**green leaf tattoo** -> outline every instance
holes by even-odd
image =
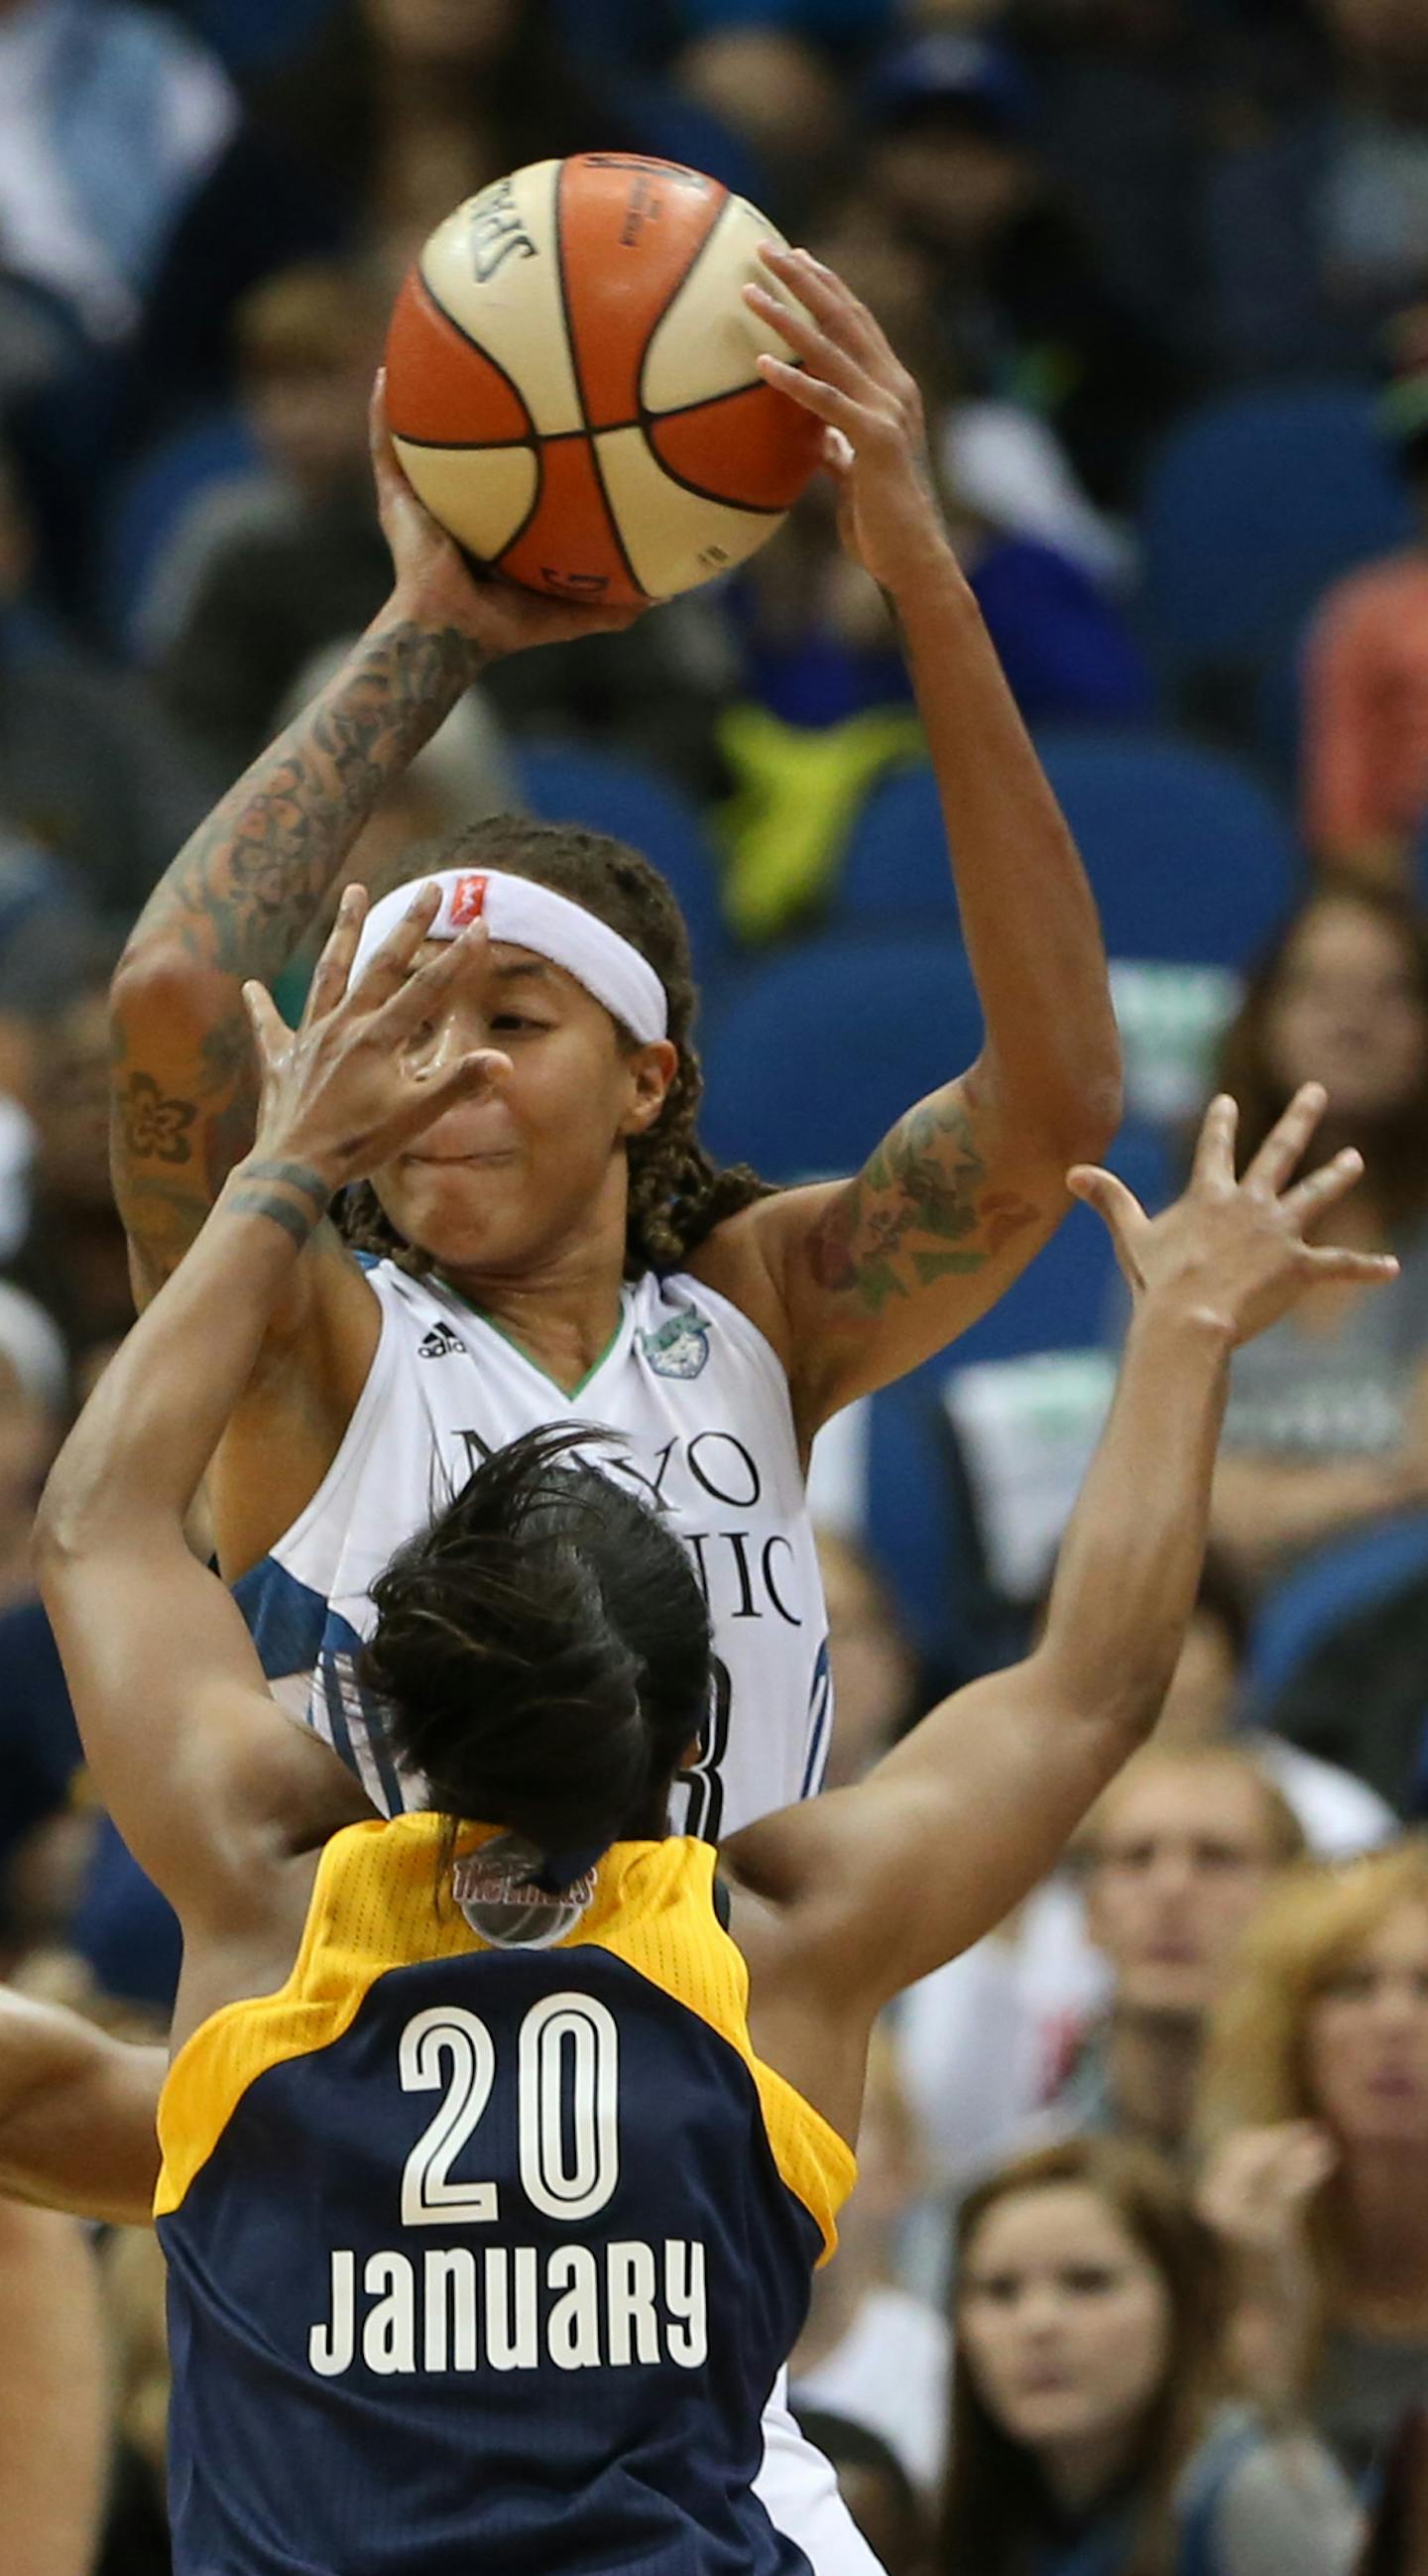
[[[916,1106],[887,1134],[860,1174],[837,1193],[807,1235],[804,1250],[808,1269],[818,1287],[843,1304],[849,1321],[876,1320],[893,1300],[904,1300],[942,1279],[979,1272],[1013,1235],[1038,1221],[1039,1210],[1002,1187],[987,1188],[988,1172],[973,1118],[961,1093],[950,1092]]]

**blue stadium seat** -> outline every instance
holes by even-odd
[[[1037,745],[1082,851],[1098,898],[1111,956],[1240,968],[1254,956],[1296,898],[1300,869],[1292,834],[1282,814],[1254,777],[1233,762],[1178,737],[1066,729],[1039,736]],[[891,774],[874,789],[853,827],[833,896],[834,924],[873,923],[903,931],[913,924],[957,937],[957,916],[936,786],[930,767],[923,764]]]
[[[1018,1358],[1041,1351],[1083,1349],[1115,1337],[1125,1301],[1111,1237],[1101,1219],[1084,1206],[1074,1205],[1053,1236],[999,1302],[950,1348],[942,1364],[964,1365]],[[1152,1128],[1138,1121],[1127,1121],[1105,1159],[1152,1214],[1168,1203],[1178,1185],[1164,1141]]]
[[[729,943],[720,908],[718,865],[697,807],[673,784],[631,762],[563,744],[531,742],[518,749],[518,772],[530,809],[542,819],[573,822],[629,843],[651,861],[671,884],[688,926],[696,974],[702,983],[715,983],[728,964]]]
[[[711,1152],[721,1161],[749,1160],[770,1179],[784,1182],[856,1170],[889,1126],[915,1101],[966,1068],[981,1048],[982,1022],[966,961],[956,941],[886,934],[853,940],[831,936],[790,951],[747,971],[712,1021],[703,1049],[706,1090],[702,1132]]]
[[[934,776],[929,764],[921,763],[888,773],[872,790],[854,822],[832,894],[835,920],[896,926],[915,920],[941,926],[950,936],[957,936],[957,912],[952,887],[947,844]]]
[[[1173,736],[1104,736],[1069,730],[1039,737],[1038,748],[1086,863],[1099,905],[1110,956],[1239,969],[1251,962],[1291,908],[1300,889],[1301,870],[1292,833],[1280,810],[1254,778],[1234,762]]]
[[[1414,533],[1407,492],[1394,473],[1374,420],[1371,390],[1357,383],[1335,383],[1234,393],[1215,399],[1170,432],[1151,467],[1142,512],[1145,626],[1152,652],[1172,675],[1265,661],[1280,648],[1328,585],[1359,563],[1408,541]]]
[[[1254,1621],[1250,1641],[1249,1678],[1256,1697],[1270,1702],[1288,1683],[1310,1654],[1342,1623],[1403,1587],[1428,1568],[1428,1513],[1418,1513],[1382,1523],[1312,1553],[1263,1596]]]

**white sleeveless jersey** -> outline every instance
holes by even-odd
[[[683,1777],[674,1804],[674,1828],[714,1840],[818,1788],[831,1718],[825,1609],[784,1370],[760,1331],[729,1301],[683,1274],[624,1285],[620,1324],[609,1349],[570,1397],[506,1336],[436,1279],[417,1281],[383,1261],[366,1269],[383,1318],[378,1350],[342,1447],[307,1511],[235,1589],[276,1695],[342,1753],[384,1814],[422,1803],[422,1782],[402,1774],[354,1675],[355,1652],[375,1624],[369,1587],[392,1556],[490,1453],[538,1426],[574,1420],[622,1434],[620,1449],[590,1453],[611,1472],[628,1476],[691,1550],[710,1609],[716,1658],[714,1701],[698,1768]]]

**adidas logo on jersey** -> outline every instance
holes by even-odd
[[[445,1321],[439,1322],[426,1333],[418,1345],[418,1356],[432,1358],[461,1353],[465,1347],[459,1335]]]

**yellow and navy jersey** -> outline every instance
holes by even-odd
[[[190,2036],[161,2095],[157,2224],[167,2259],[173,2374],[169,2488],[177,2576],[591,2576],[807,2576],[807,2562],[751,2494],[762,2455],[760,2412],[806,2313],[811,2268],[828,2253],[855,2168],[849,2148],[749,2044],[745,1963],[716,1915],[713,1849],[687,1838],[615,1845],[598,1866],[574,1929],[549,1947],[492,1948],[439,1890],[443,1827],[433,1815],[350,1827],[325,1847],[296,1964],[281,1992],[227,2005]],[[469,1881],[491,1836],[473,1826],[457,1845]]]

